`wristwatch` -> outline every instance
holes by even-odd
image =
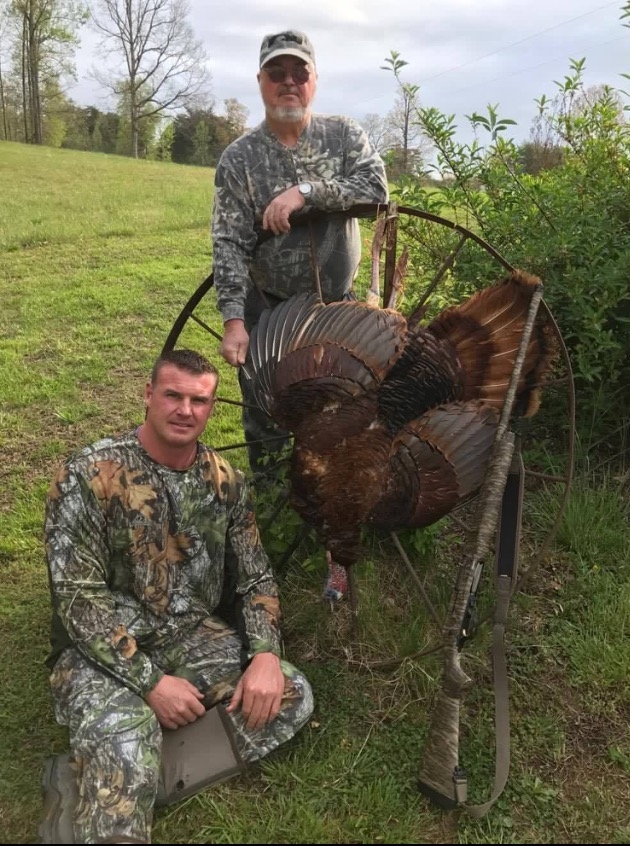
[[[309,182],[302,182],[297,185],[299,191],[307,203],[313,192],[313,185]]]

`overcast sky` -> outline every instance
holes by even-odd
[[[622,89],[630,85],[620,74],[630,72],[630,30],[619,21],[624,1],[602,2],[595,0],[431,0],[313,0],[309,3],[288,0],[190,0],[190,22],[207,52],[216,107],[220,114],[224,99],[234,97],[248,108],[250,127],[259,122],[263,116],[256,80],[260,42],[265,34],[289,28],[303,29],[314,44],[319,79],[315,111],[347,114],[361,121],[369,112],[385,116],[392,107],[397,93],[393,75],[379,68],[393,49],[409,63],[403,72],[403,81],[420,85],[420,103],[456,116],[459,140],[470,141],[472,137],[465,115],[485,111],[487,104],[498,105],[499,115],[518,121],[511,136],[525,141],[536,110],[535,99],[544,94],[552,97],[557,91],[553,80],[562,80],[569,71],[569,59],[586,58],[585,80],[588,85],[607,83]],[[95,62],[93,38],[86,33],[77,61],[81,82],[70,93],[78,102],[100,104],[96,90],[85,81],[86,70]]]

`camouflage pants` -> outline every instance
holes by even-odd
[[[154,712],[143,699],[112,677],[100,671],[73,648],[68,648],[60,656],[53,669],[50,679],[57,721],[69,728],[70,745],[78,771],[79,796],[74,821],[74,843],[98,843],[113,838],[125,838],[150,843],[154,804],[158,786],[162,732]],[[174,646],[152,652],[152,659],[164,672],[188,679],[204,693],[206,707],[229,700],[241,675],[241,641],[223,621],[213,617],[204,621]],[[243,760],[250,762],[262,757],[289,739],[305,724],[313,710],[313,696],[307,680],[291,665],[282,662],[285,686],[280,713],[272,723],[260,729],[248,731],[240,712],[229,715],[234,725],[237,745]]]

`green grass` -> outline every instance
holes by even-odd
[[[134,237],[159,232],[181,233],[191,229],[198,232],[209,212],[212,184],[210,170],[184,167],[173,168],[158,162],[139,161],[101,154],[92,154],[81,162],[77,173],[77,154],[71,151],[28,147],[3,142],[0,166],[4,185],[8,187],[0,207],[0,249],[11,251],[43,245],[72,244],[75,248],[96,238]],[[19,186],[12,178],[19,173]],[[111,245],[118,250],[124,242]]]
[[[318,600],[324,563],[321,549],[308,538],[288,563],[281,557],[298,524],[287,512],[264,531],[267,548],[276,563],[284,607],[287,656],[310,677],[317,701],[312,721],[292,742],[239,777],[156,814],[154,842],[197,843],[626,843],[630,841],[630,651],[628,647],[630,595],[630,529],[626,474],[618,477],[596,482],[580,477],[551,553],[513,602],[507,638],[511,696],[512,755],[509,785],[489,814],[479,822],[459,812],[442,813],[420,795],[416,782],[441,669],[436,654],[421,654],[439,642],[416,589],[387,539],[366,532],[365,557],[358,569],[361,604],[358,631],[351,632],[346,610],[333,618]],[[0,829],[6,842],[35,843],[40,808],[39,773],[45,757],[66,747],[66,731],[55,724],[44,665],[48,644],[49,604],[41,533],[44,499],[53,470],[68,452],[100,436],[135,425],[141,418],[141,393],[149,369],[182,307],[210,270],[209,220],[213,178],[210,170],[0,143],[0,436],[0,565],[0,658],[4,673],[0,706]],[[462,708],[461,755],[469,773],[471,802],[487,799],[493,781],[493,709],[488,626],[464,649],[463,666],[476,682]],[[458,529],[447,522],[426,532],[403,535],[404,546],[420,570],[435,605],[444,613],[462,547]],[[530,563],[556,511],[561,492],[552,486],[527,493],[521,565]],[[206,435],[214,446],[233,444],[242,438],[236,406],[221,403]],[[188,324],[179,343],[199,347],[217,362],[217,342],[200,327]],[[221,396],[239,397],[233,370],[221,364]],[[205,322],[221,329],[211,293],[198,309]],[[552,467],[564,463],[545,446],[541,453]],[[233,450],[229,458],[243,466],[242,450]],[[261,519],[271,506],[261,500]]]

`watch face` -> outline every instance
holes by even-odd
[[[309,195],[312,191],[312,187],[310,183],[301,183],[300,182],[299,187],[300,192],[304,195]]]

